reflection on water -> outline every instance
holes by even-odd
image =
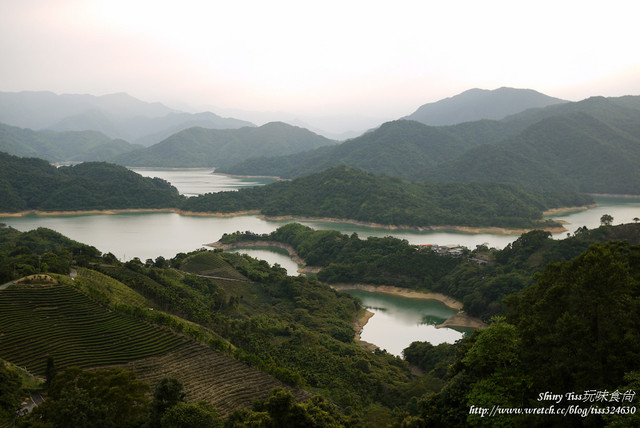
[[[271,183],[277,180],[272,178],[262,177],[241,177],[218,174],[214,174],[213,168],[177,169],[155,168],[129,168],[133,171],[145,177],[156,177],[161,178],[169,182],[178,189],[179,192],[187,196],[194,196],[206,193],[212,193],[224,191],[237,190],[241,188],[252,187]]]
[[[286,251],[274,248],[275,249],[257,248],[240,248],[242,247],[229,250],[237,253],[246,254],[254,258],[267,261],[271,265],[277,264],[286,270],[288,275],[294,276],[298,275],[297,270],[299,267],[290,257]]]
[[[267,221],[256,216],[215,217],[184,216],[173,213],[146,213],[138,214],[10,217],[0,218],[0,222],[22,231],[45,227],[55,230],[75,240],[94,246],[103,252],[110,252],[122,260],[155,258],[159,256],[170,258],[181,252],[188,252],[218,240],[223,234],[238,231],[251,231],[258,234],[269,233],[290,221]],[[437,302],[355,291],[349,292],[359,297],[374,315],[366,325],[361,336],[363,340],[373,343],[395,355],[401,355],[402,350],[417,340],[438,344],[444,342],[452,343],[462,337],[463,333],[448,328],[438,329],[434,327],[456,312]],[[517,239],[518,235],[471,234],[448,232],[421,232],[380,229],[344,223],[300,221],[304,224],[316,229],[334,229],[346,234],[356,233],[363,239],[369,236],[393,236],[406,240],[411,244],[463,245],[471,249],[483,244],[500,249]],[[156,176],[171,182],[182,194],[193,195],[265,184],[274,180],[223,176],[212,173],[212,169],[179,170],[134,168],[134,171],[146,176]],[[614,217],[613,224],[628,223],[640,216],[640,199],[596,198],[599,207],[552,217],[568,223],[567,228],[572,233],[579,227],[586,226],[590,229],[598,227],[603,213]],[[297,275],[297,266],[288,255],[277,250],[249,248],[235,250],[272,263],[279,263],[291,275]],[[558,239],[566,238],[565,232],[553,236]]]
[[[585,226],[589,229],[593,229],[600,226],[600,219],[604,214],[608,214],[612,216],[614,220],[612,224],[615,225],[634,222],[634,218],[640,217],[640,199],[621,198],[611,197],[596,197],[595,200],[599,206],[587,210],[574,212],[552,217],[556,220],[566,222],[565,227],[571,233],[575,232],[579,227]],[[561,239],[566,237],[567,232],[555,234],[554,238]]]
[[[464,333],[450,328],[434,328],[456,313],[456,311],[437,301],[409,298],[380,293],[375,293],[358,290],[346,290],[350,294],[359,298],[367,309],[374,313],[365,326],[361,334],[361,339],[374,344],[394,355],[401,356],[402,350],[409,346],[413,341],[426,341],[435,345],[442,343],[452,343],[463,337]]]

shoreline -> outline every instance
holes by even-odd
[[[598,193],[589,194],[589,195],[594,197],[613,198],[634,199],[640,199],[640,195],[628,194],[618,194]]]
[[[133,213],[173,213],[185,216],[213,217],[228,218],[237,216],[252,215],[267,221],[312,221],[332,223],[341,223],[386,230],[402,230],[423,232],[434,231],[449,231],[472,234],[489,233],[503,235],[520,235],[537,229],[533,228],[505,228],[494,226],[477,227],[449,225],[429,226],[388,225],[371,222],[364,222],[356,220],[318,217],[284,216],[269,216],[261,214],[260,210],[248,210],[225,213],[221,212],[201,212],[187,211],[175,208],[128,208],[126,209],[82,210],[63,211],[59,210],[54,211],[28,210],[17,212],[0,212],[0,217],[9,218],[22,217],[30,215],[47,216],[101,215],[111,215]],[[539,229],[553,233],[560,233],[568,231],[564,227],[558,226]],[[567,207],[566,210],[577,210],[584,207]]]
[[[512,229],[493,226],[476,227],[453,225],[423,226],[391,225],[347,219],[330,218],[320,217],[306,217],[286,215],[282,216],[275,216],[259,215],[260,218],[273,221],[284,221],[288,220],[299,221],[306,221],[350,224],[359,226],[390,230],[402,230],[423,232],[434,231],[452,231],[471,234],[488,233],[506,235],[520,235],[535,230],[542,230],[554,233],[560,233],[568,230],[562,226],[554,227],[548,227],[540,229],[530,228],[516,228]]]
[[[451,309],[458,311],[462,310],[463,304],[455,299],[441,293],[429,292],[421,292],[395,286],[385,285],[376,285],[356,283],[354,284],[330,284],[330,287],[338,291],[353,290],[382,293],[401,297],[425,300],[434,300],[439,302]]]
[[[594,204],[572,207],[566,207],[554,208],[547,210],[543,212],[543,216],[549,216],[568,213],[569,212],[580,211],[584,211],[599,206],[595,202]]]
[[[250,210],[227,213],[211,212],[196,212],[186,211],[174,208],[131,208],[127,209],[84,210],[62,211],[52,211],[30,210],[8,213],[4,212],[0,212],[0,217],[22,217],[30,215],[47,216],[63,216],[86,215],[112,215],[132,213],[173,213],[186,216],[190,216],[231,217],[247,215],[256,215],[261,212],[258,210]]]
[[[486,323],[479,319],[468,315],[462,310],[463,304],[455,299],[442,293],[426,292],[421,292],[399,287],[386,285],[378,286],[363,284],[334,284],[329,286],[337,291],[356,290],[384,293],[401,297],[428,300],[434,300],[439,302],[452,309],[458,311],[442,323],[435,327],[440,328],[446,327],[453,328],[471,328],[475,329],[488,327]]]
[[[297,253],[291,245],[274,241],[243,241],[229,244],[225,244],[219,241],[209,244],[204,244],[204,246],[226,250],[241,248],[277,248],[287,251],[292,260],[299,266],[296,272],[303,273],[317,273],[323,268],[314,266],[307,266],[305,261]]]
[[[365,309],[364,308],[364,313],[361,317],[357,317],[353,323],[353,327],[355,331],[354,340],[360,347],[368,351],[372,352],[379,348],[377,345],[361,340],[361,334],[365,325],[367,324],[370,318],[375,314]]]

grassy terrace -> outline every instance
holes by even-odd
[[[68,286],[62,285],[14,285],[0,292],[0,357],[37,374],[44,374],[47,355],[52,356],[59,369],[74,365],[85,367],[119,364],[142,358],[163,354],[185,345],[185,340],[166,330],[109,310]]]

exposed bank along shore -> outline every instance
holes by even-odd
[[[338,291],[353,290],[358,290],[388,294],[408,298],[428,300],[434,300],[442,303],[449,308],[459,311],[441,324],[437,325],[436,328],[448,327],[471,328],[483,328],[488,326],[480,319],[467,315],[462,309],[464,304],[449,296],[440,293],[428,292],[421,292],[400,287],[385,285],[376,286],[367,284],[335,284],[330,286]]]
[[[241,248],[276,248],[284,250],[288,253],[291,258],[299,267],[297,271],[300,273],[317,273],[323,268],[312,266],[307,266],[305,261],[302,259],[291,245],[279,242],[271,241],[243,241],[229,244],[225,244],[218,241],[214,243],[206,244],[205,246],[226,250]]]
[[[111,215],[131,213],[174,213],[187,216],[200,216],[221,217],[225,218],[230,217],[246,215],[256,215],[260,214],[260,210],[252,210],[229,213],[197,212],[186,211],[172,208],[141,208],[139,209],[115,209],[93,210],[58,211],[50,211],[30,210],[18,212],[0,213],[0,217],[21,217],[29,215],[50,216],[62,216],[85,215]]]
[[[436,327],[437,328],[447,327],[472,328],[483,328],[487,326],[484,322],[477,318],[471,317],[462,311],[463,304],[455,299],[442,293],[426,292],[420,292],[400,287],[385,285],[376,286],[367,284],[334,284],[330,286],[338,291],[351,290],[359,290],[384,293],[409,298],[439,301],[448,307],[458,312]],[[320,271],[321,267],[306,266],[305,262],[289,244],[271,241],[244,241],[228,244],[224,244],[219,241],[206,246],[227,250],[241,248],[278,248],[287,251],[294,262],[300,266],[298,273],[316,273]],[[354,322],[354,327],[356,331],[356,340],[366,348],[370,348],[369,344],[360,340],[360,333],[368,321],[374,314],[365,310],[365,314]]]
[[[224,218],[247,215],[255,215],[265,220],[280,221],[301,221],[335,223],[353,224],[359,226],[390,230],[402,230],[423,232],[430,231],[449,231],[473,234],[478,233],[487,233],[505,235],[520,235],[535,229],[531,228],[504,228],[491,226],[481,227],[476,227],[452,225],[423,226],[391,225],[347,219],[318,217],[287,216],[270,216],[262,215],[260,210],[249,210],[225,213],[217,212],[199,212],[187,211],[174,208],[142,208],[140,209],[111,209],[97,210],[51,211],[31,210],[9,213],[0,213],[0,217],[20,217],[28,215],[53,216],[92,215],[111,215],[127,213],[174,213],[187,216],[219,217]],[[597,204],[587,206],[558,208],[546,211],[542,215],[547,216],[574,211],[585,210],[597,206]],[[553,233],[561,233],[568,230],[560,225],[556,227],[546,227],[541,229]]]
[[[266,220],[279,221],[286,221],[290,220],[297,221],[322,222],[331,223],[340,223],[351,224],[359,226],[390,230],[402,230],[423,232],[432,231],[450,231],[474,234],[477,233],[486,233],[506,235],[520,235],[534,230],[536,228],[504,228],[491,226],[481,227],[460,226],[452,225],[424,226],[392,225],[346,219],[317,217],[285,216],[272,216],[260,215],[259,217]],[[553,233],[560,233],[568,230],[560,225],[556,227],[544,227],[543,230]],[[587,207],[573,207],[568,211],[575,211],[589,208]]]

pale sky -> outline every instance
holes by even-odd
[[[575,101],[594,95],[640,95],[640,34],[638,28],[640,5],[636,0],[579,1],[547,0],[526,1],[332,0],[313,1],[295,0],[164,1],[109,0],[0,0],[0,91],[47,90],[57,93],[86,93],[100,95],[122,91],[145,101],[157,101],[176,108],[191,106],[193,110],[220,108],[262,111],[279,111],[310,115],[356,114],[394,119],[412,113],[420,105],[454,95],[471,88],[493,89],[504,86],[535,89],[545,94]]]

